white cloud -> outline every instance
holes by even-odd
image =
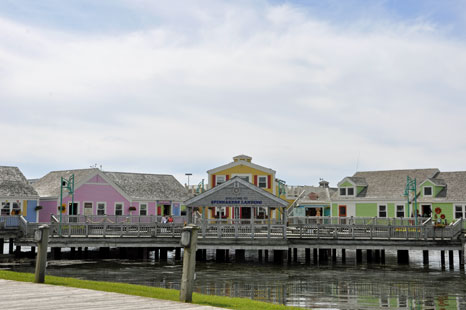
[[[319,176],[330,179],[334,184],[344,176],[353,173],[359,156],[359,168],[364,170],[421,167],[438,167],[442,169],[462,169],[462,156],[466,151],[463,136],[465,129],[463,100],[466,94],[462,83],[466,78],[465,42],[443,37],[441,30],[423,20],[416,23],[366,21],[345,29],[315,18],[290,5],[272,6],[262,3],[251,8],[247,3],[205,6],[189,5],[180,12],[172,7],[151,2],[138,2],[148,12],[155,11],[164,22],[174,13],[188,21],[177,26],[172,21],[136,31],[107,34],[76,33],[34,27],[0,18],[0,112],[4,116],[0,125],[2,144],[15,146],[0,155],[0,162],[15,164],[34,161],[46,170],[85,167],[96,162],[111,170],[129,170],[179,174],[194,172],[193,183],[205,177],[204,172],[240,153],[252,155],[254,161],[277,170],[279,176],[291,183],[317,184]]]

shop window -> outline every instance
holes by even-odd
[[[105,203],[97,203],[97,215],[102,215],[100,216],[106,215],[106,207]]]
[[[84,202],[84,215],[92,215],[93,213],[93,203],[91,202]]]
[[[217,175],[216,178],[216,185],[219,185],[226,182],[226,176],[224,175]]]
[[[347,188],[347,195],[350,196],[354,196],[354,188],[350,187],[351,188]]]
[[[386,218],[387,216],[387,209],[386,205],[380,205],[379,204],[378,217],[382,218]]]
[[[424,187],[424,196],[432,196],[432,187],[426,187],[428,186]]]
[[[404,205],[397,205],[396,208],[396,217],[405,217],[405,210]]]
[[[140,216],[146,216],[147,214],[147,204],[140,204]]]
[[[9,216],[11,211],[10,210],[10,203],[8,202],[2,202],[1,209],[1,216]]]
[[[258,187],[261,188],[267,188],[267,176],[258,176]]]
[[[116,203],[115,206],[115,215],[123,215],[123,204],[121,203]]]
[[[346,196],[346,188],[340,188],[340,196]]]
[[[163,205],[163,214],[164,216],[168,216],[171,215],[171,205]]]
[[[13,202],[12,205],[12,215],[17,215],[21,214],[21,203],[19,202]]]
[[[257,218],[260,219],[266,219],[267,217],[267,209],[264,207],[259,207],[257,211]]]

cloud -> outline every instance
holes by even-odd
[[[360,20],[345,27],[317,17],[293,4],[203,2],[199,5],[188,2],[180,8],[156,2],[119,2],[131,12],[144,11],[144,16],[153,15],[156,22],[126,31],[81,32],[49,27],[37,27],[12,19],[0,18],[0,128],[2,143],[13,147],[0,155],[0,162],[29,167],[35,162],[43,171],[85,167],[96,162],[111,170],[169,173],[181,176],[186,172],[193,172],[192,184],[204,178],[206,170],[230,161],[232,156],[243,153],[253,156],[253,161],[277,170],[278,176],[293,184],[316,184],[321,176],[336,184],[342,177],[354,173],[357,164],[360,170],[431,167],[452,170],[462,169],[461,155],[466,152],[462,134],[466,129],[463,121],[466,71],[465,41],[444,35],[443,28],[426,20]]]

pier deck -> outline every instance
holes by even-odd
[[[214,307],[177,302],[115,293],[51,285],[12,281],[0,279],[0,291],[9,293],[2,295],[2,309],[34,309],[38,310],[63,309],[71,310],[76,309],[80,310],[85,309],[89,310],[96,309],[117,309],[121,310],[130,309],[136,309],[140,310],[147,309],[165,309],[163,310],[178,309],[209,310],[222,309]]]

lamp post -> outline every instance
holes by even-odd
[[[188,188],[189,190],[190,181],[189,183],[190,177],[191,175],[192,177],[192,173],[185,173],[185,174],[188,178]]]
[[[68,190],[69,194],[73,195],[72,196],[72,199],[71,208],[74,208],[74,174],[72,174],[67,180],[63,177],[61,177],[60,184],[60,198],[59,219],[59,223],[60,221],[59,228],[59,234],[61,237],[61,232],[62,214],[64,206],[63,205],[63,190],[64,188]]]

